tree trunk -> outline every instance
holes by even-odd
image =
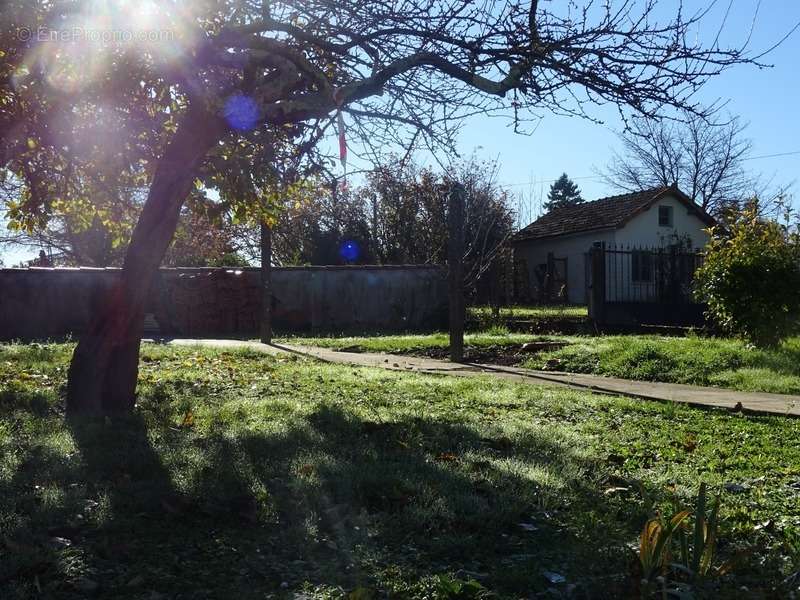
[[[201,110],[190,109],[183,119],[157,166],[145,205],[132,235],[119,279],[98,304],[100,308],[93,317],[86,334],[81,337],[73,355],[68,375],[67,410],[69,414],[88,414],[103,415],[129,412],[134,406],[145,305],[152,281],[175,232],[181,207],[191,189],[198,167],[209,150],[225,133],[224,121]]]

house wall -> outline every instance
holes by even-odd
[[[619,246],[634,246],[652,248],[657,248],[670,244],[672,234],[682,236],[687,235],[691,238],[693,248],[703,248],[709,241],[709,234],[703,230],[707,227],[696,215],[692,213],[677,199],[673,197],[664,197],[647,210],[641,213],[632,219],[622,228],[615,231],[614,243]],[[673,207],[673,227],[659,227],[658,222],[658,206],[667,205]]]
[[[567,285],[568,302],[574,304],[586,304],[588,300],[586,285],[586,254],[595,242],[604,243],[608,246],[629,247],[656,248],[670,244],[673,235],[691,237],[693,248],[702,248],[709,242],[709,235],[704,230],[707,226],[695,215],[691,213],[678,199],[667,195],[647,210],[636,216],[621,229],[600,231],[542,239],[519,243],[515,247],[515,255],[517,259],[523,259],[527,262],[528,278],[532,287],[537,285],[535,270],[537,265],[546,263],[548,253],[553,251],[555,258],[567,258],[568,270]],[[658,222],[658,209],[659,205],[668,205],[673,207],[673,227],[659,227]],[[620,276],[629,276],[626,271],[620,270]]]

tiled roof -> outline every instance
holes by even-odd
[[[642,191],[612,196],[550,211],[514,235],[510,241],[515,242],[620,227],[641,211],[645,210],[665,192],[670,192],[690,208],[695,208],[700,219],[709,224],[714,222],[704,211],[675,187],[660,187]]]

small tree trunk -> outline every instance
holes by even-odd
[[[69,414],[91,414],[102,415],[129,412],[134,405],[145,305],[152,281],[175,232],[181,207],[189,193],[198,167],[209,150],[225,133],[224,121],[197,109],[190,109],[182,121],[157,166],[145,205],[132,235],[119,279],[99,303],[100,309],[93,317],[86,334],[81,337],[73,355],[68,375],[67,410]]]
[[[448,247],[449,299],[449,328],[450,356],[452,362],[461,362],[463,357],[464,322],[465,316],[463,259],[464,247],[464,188],[458,184],[454,184],[450,194],[448,216],[448,228],[449,232]]]
[[[262,311],[260,333],[261,342],[267,344],[271,344],[272,340],[272,270],[271,266],[272,246],[272,235],[271,228],[265,223],[261,223],[261,274],[262,296]]]

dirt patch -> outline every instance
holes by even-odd
[[[534,354],[552,351],[570,344],[566,342],[533,341],[522,344],[500,344],[488,346],[464,346],[464,361],[502,366],[519,366]],[[449,348],[417,348],[402,352],[401,354],[445,360],[449,359]]]

